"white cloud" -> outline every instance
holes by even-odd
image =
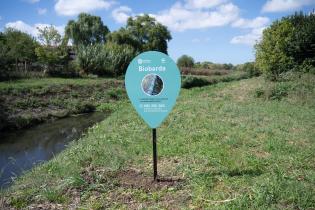
[[[47,9],[45,8],[38,8],[37,11],[39,15],[43,15],[47,13]]]
[[[219,5],[224,3],[228,1],[226,0],[186,0],[185,8],[186,6],[186,8],[199,9],[203,9],[212,8]]]
[[[47,24],[37,23],[38,24],[30,25],[29,24],[22,22],[24,21],[18,20],[20,21],[10,22],[5,25],[6,28],[13,28],[29,34],[33,36],[33,37],[37,37],[38,35],[38,28],[43,28],[47,26],[49,27],[51,25]],[[64,33],[64,28],[65,26],[61,25],[63,26],[54,26],[61,35],[65,34]]]
[[[254,19],[248,19],[240,18],[233,23],[232,25],[233,27],[248,28],[258,28],[263,27],[270,22],[269,18],[265,17],[257,17]]]
[[[95,10],[106,9],[110,8],[114,3],[113,1],[103,0],[57,0],[57,1],[54,8],[58,15],[73,16],[78,14],[82,12],[90,12]]]
[[[279,12],[295,10],[307,5],[315,4],[315,0],[268,0],[264,5],[262,9],[262,12]]]
[[[152,14],[158,21],[167,26],[171,29],[177,31],[182,31],[192,29],[197,29],[213,27],[226,25],[234,21],[238,18],[239,14],[239,8],[232,3],[222,4],[212,9],[209,9],[205,7],[202,10],[201,8],[197,9],[189,9],[179,2],[176,2],[170,9],[162,11],[157,14]]]
[[[132,13],[132,9],[126,6],[121,6],[117,8],[112,11],[112,16],[117,23],[125,23],[129,17],[133,15]]]
[[[238,18],[239,14],[239,8],[235,5],[231,3],[224,3],[229,0],[185,0],[184,4],[178,1],[170,7],[172,8],[154,14],[150,14],[151,16],[156,18],[157,21],[165,25],[172,30],[177,31],[182,31],[192,29],[197,29],[213,27],[226,25],[234,21]],[[136,14],[133,14],[131,8],[123,6],[113,10],[112,15],[116,22],[121,23],[125,22],[129,16],[133,16]]]
[[[235,44],[243,44],[247,45],[252,46],[261,39],[262,34],[265,27],[260,27],[262,28],[255,28],[253,29],[247,34],[233,37],[230,43]]]
[[[245,19],[240,17],[240,9],[228,0],[185,0],[184,2],[176,1],[169,9],[158,12],[154,14],[149,14],[159,22],[165,25],[170,29],[174,31],[181,31],[224,26],[229,25],[238,28],[250,29],[247,34],[233,37],[230,42],[233,44],[242,44],[253,45],[256,41],[260,39],[263,30],[270,21],[268,17],[257,17],[253,19]],[[133,16],[132,9],[124,5],[113,10],[112,15],[115,21],[119,23],[125,23],[128,17]],[[210,42],[209,38],[205,39],[195,38],[191,40],[194,43],[199,43]]]
[[[233,23],[232,24],[233,27],[242,28],[246,28],[251,29],[247,34],[236,36],[231,39],[230,43],[235,44],[243,44],[247,45],[252,46],[261,39],[262,33],[263,31],[269,23],[270,19],[266,17],[257,17],[253,19],[248,19],[240,18]]]

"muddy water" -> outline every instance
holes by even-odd
[[[60,152],[65,149],[66,145],[71,141],[78,139],[87,128],[100,121],[106,118],[106,114],[98,112],[94,113],[74,116],[42,124],[32,128],[8,133],[0,133],[0,188],[4,188],[10,185],[15,177],[19,176],[25,171],[30,169],[36,165],[50,159]]]

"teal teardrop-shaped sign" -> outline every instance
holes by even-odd
[[[155,51],[148,51],[136,56],[129,65],[125,77],[125,84],[128,96],[137,112],[151,128],[157,128],[167,116],[169,114],[176,102],[177,97],[179,93],[181,85],[181,81],[179,69],[173,60],[167,55],[163,53]]]

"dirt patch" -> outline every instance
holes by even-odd
[[[117,177],[121,186],[125,188],[141,189],[145,191],[152,191],[159,190],[164,188],[175,187],[180,185],[183,181],[182,179],[176,178],[159,177],[155,182],[152,177],[150,177],[145,175],[141,172],[137,170],[131,169],[128,170],[122,171],[117,174]]]

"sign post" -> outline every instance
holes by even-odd
[[[158,181],[157,162],[157,141],[156,128],[160,125],[170,112],[176,102],[176,99],[179,93],[181,84],[180,73],[178,68],[174,61],[167,55],[163,53],[155,51],[148,51],[136,56],[129,65],[125,77],[125,84],[128,96],[132,104],[138,113],[152,129],[153,157],[153,173],[154,181]]]
[[[157,181],[157,174],[158,176],[157,167],[157,156],[156,141],[156,130],[154,127],[152,130],[152,135],[153,151],[153,167],[154,181]]]

